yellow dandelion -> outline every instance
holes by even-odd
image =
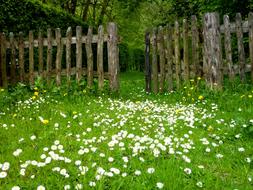
[[[36,98],[36,96],[32,96],[32,99],[35,100]]]
[[[211,126],[209,126],[207,130],[209,131],[213,131],[213,127]]]
[[[33,89],[36,91],[38,91],[38,88],[36,87]]]
[[[34,96],[38,96],[39,94],[39,92],[35,91],[34,94]]]
[[[204,98],[201,94],[198,98],[198,100],[203,100]]]
[[[75,115],[78,113],[75,111],[72,112],[74,116]]]

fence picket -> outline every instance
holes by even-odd
[[[70,86],[71,74],[71,45],[72,33],[72,29],[70,26],[67,30],[66,35],[66,66],[67,82],[68,86]]]
[[[47,72],[46,70],[47,82],[49,85],[51,77],[52,65],[52,31],[53,30],[49,29],[47,31]]]
[[[2,74],[1,72],[2,80],[2,85],[5,89],[8,85],[7,75],[6,60],[6,35],[3,33],[1,33],[1,60],[0,58],[1,62],[1,70]]]
[[[76,79],[78,84],[79,84],[81,79],[82,73],[82,30],[81,26],[77,26],[76,29]]]
[[[160,26],[158,30],[158,41],[157,39],[158,46],[159,60],[160,72],[159,89],[159,90],[161,94],[164,90],[165,73],[165,60],[164,43],[164,35],[163,28]]]
[[[61,72],[62,56],[62,48],[63,48],[62,46],[61,31],[58,27],[55,32],[56,36],[55,34],[56,37],[57,47],[56,64],[56,83],[59,87],[61,83]]]
[[[199,33],[197,23],[197,18],[194,14],[191,18],[191,23],[192,41],[192,69],[193,75],[194,77],[199,76],[201,76],[200,59],[199,60],[200,55],[199,43]]]
[[[248,17],[249,21],[248,20],[249,26],[249,43],[250,55],[251,71],[251,80],[253,83],[253,13],[251,12],[250,12]]]
[[[242,22],[242,18],[240,13],[237,13],[236,16],[236,32],[237,36],[238,50],[239,57],[240,71],[240,75],[241,81],[245,81],[246,80],[245,71],[245,52],[243,42],[243,37]]]
[[[88,30],[86,45],[85,43],[87,58],[87,82],[88,88],[92,88],[93,84],[93,59],[92,44],[92,40],[93,30],[90,26]]]
[[[98,43],[97,52],[97,65],[98,81],[98,89],[101,90],[103,89],[104,85],[104,76],[103,59],[103,52],[104,36],[104,29],[102,25],[100,25],[98,29],[98,41],[97,45]]]
[[[180,36],[179,31],[179,25],[178,21],[175,21],[174,32],[174,38],[175,58],[176,75],[176,86],[178,90],[180,87],[180,80],[181,66],[180,61],[181,63],[180,58],[180,45],[179,40]]]
[[[168,90],[170,93],[173,89],[173,52],[173,41],[172,43],[173,30],[171,26],[169,24],[166,28],[165,37],[166,56],[167,62],[167,69],[166,78],[168,86]]]
[[[228,67],[229,75],[230,80],[234,80],[234,74],[232,58],[232,54],[231,39],[230,24],[229,17],[228,15],[224,15],[223,19],[224,21],[224,30],[225,38],[224,42],[226,58],[226,62]]]
[[[30,85],[33,85],[34,83],[34,43],[33,45],[34,41],[33,31],[29,31],[29,79]]]
[[[19,34],[18,48],[19,52],[19,63],[20,81],[23,82],[25,81],[25,75],[24,60],[24,45],[23,34],[21,31]]]
[[[10,40],[10,44],[11,54],[10,59],[11,67],[10,66],[11,71],[10,69],[11,84],[15,84],[16,80],[16,51],[14,39],[14,34],[11,32],[9,36]]]
[[[153,91],[156,95],[158,92],[158,70],[157,53],[157,29],[154,29],[152,33],[151,41],[152,49],[152,73],[153,87]]]
[[[43,77],[43,66],[44,68],[43,61],[43,41],[42,32],[40,29],[38,36],[38,48],[39,64],[39,69],[38,67],[39,72],[39,76],[42,77]]]
[[[150,55],[150,32],[146,32],[145,37],[145,44],[146,46],[145,51],[145,73],[146,89],[145,87],[146,91],[146,92],[150,93],[151,91],[151,72]]]
[[[189,79],[189,47],[188,30],[188,23],[186,19],[184,19],[183,22],[183,35],[184,53],[183,51],[184,55],[183,60],[184,60],[183,62],[184,66],[183,64],[184,74],[183,72],[184,77],[183,77],[185,81],[188,81]]]

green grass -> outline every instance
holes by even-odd
[[[251,85],[240,85],[228,86],[223,92],[213,92],[202,86],[203,80],[189,82],[179,91],[157,95],[144,93],[144,76],[140,73],[122,73],[121,78],[121,91],[119,95],[109,95],[105,93],[86,90],[82,86],[69,90],[65,87],[59,88],[48,88],[40,84],[38,90],[30,89],[29,87],[20,85],[9,91],[1,89],[0,96],[0,178],[0,189],[11,189],[16,185],[23,189],[36,189],[41,185],[47,189],[63,189],[68,184],[73,190],[80,183],[84,189],[157,189],[163,185],[162,189],[253,189],[253,165],[251,161],[253,157],[253,89]],[[39,95],[33,99],[34,91],[38,91]],[[18,153],[19,148],[22,152]]]

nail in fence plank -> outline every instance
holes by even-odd
[[[24,61],[24,44],[23,33],[21,32],[19,32],[19,39],[18,43],[19,55],[19,66],[20,70],[19,68],[20,76],[20,81],[23,82],[25,81],[25,76]]]
[[[237,13],[236,16],[236,27],[237,41],[239,58],[240,70],[240,75],[241,81],[245,81],[246,80],[245,73],[245,54],[243,42],[243,37],[242,22],[242,18],[240,13]]]
[[[4,33],[1,33],[1,59],[0,57],[1,63],[1,70],[2,74],[1,72],[2,79],[1,77],[2,81],[2,85],[5,89],[8,85],[7,76],[7,71],[6,66],[7,68],[6,61],[6,37]]]
[[[201,75],[200,60],[199,37],[199,33],[197,23],[197,18],[194,14],[191,19],[191,23],[192,39],[192,69],[194,76],[194,77],[199,76]]]
[[[76,79],[78,84],[80,83],[82,72],[82,30],[81,26],[77,26],[76,29],[76,69],[77,67],[76,75]]]
[[[158,92],[158,68],[157,51],[157,29],[154,29],[152,33],[151,41],[152,49],[152,73],[153,87],[153,91],[156,95]]]
[[[49,29],[47,31],[47,44],[48,42],[47,51],[47,75],[46,73],[47,78],[47,82],[49,85],[51,77],[52,65],[52,31],[53,30]]]
[[[87,40],[85,45],[87,57],[87,82],[88,88],[90,88],[91,89],[93,85],[93,60],[92,43],[92,39],[93,31],[92,27],[89,27],[87,36]]]
[[[67,78],[67,82],[68,86],[70,85],[71,75],[71,44],[72,34],[72,30],[70,26],[67,30],[66,35],[66,62]]]
[[[29,31],[29,79],[30,85],[33,85],[34,83],[34,48],[33,43],[34,39],[33,32],[31,31]]]
[[[175,22],[174,35],[174,41],[175,55],[175,59],[176,75],[176,86],[178,90],[180,87],[180,76],[181,72],[180,55],[180,50],[179,37],[180,39],[179,32],[179,25],[178,21]]]
[[[248,17],[249,27],[249,43],[250,55],[251,71],[251,80],[253,83],[253,13],[251,12],[250,12]]]
[[[151,72],[150,55],[150,33],[148,32],[146,32],[145,39],[145,46],[146,44],[145,51],[145,76],[146,88],[145,88],[147,93],[150,93],[151,91]]]
[[[230,80],[234,80],[235,75],[234,74],[232,58],[232,54],[231,39],[230,22],[229,17],[228,15],[224,15],[223,19],[224,21],[224,30],[225,38],[224,42],[226,58],[226,62],[228,67],[229,77]]]
[[[207,63],[209,70],[210,68],[208,79],[209,84],[212,89],[214,88],[217,89],[221,89],[222,87],[223,78],[221,70],[222,68],[222,56],[221,43],[221,39],[219,21],[219,15],[216,13],[206,13],[205,16],[204,20],[205,20],[204,24],[205,32],[205,42],[204,42],[206,47],[205,51],[207,51]]]
[[[170,93],[173,89],[173,49],[172,38],[173,34],[173,30],[171,26],[167,26],[166,28],[165,37],[166,56],[167,62],[167,70],[166,77],[168,85],[168,90]]]
[[[183,76],[184,74],[184,79],[185,81],[189,80],[189,44],[188,40],[189,42],[188,31],[188,23],[186,19],[184,19],[183,22],[183,39],[184,57],[183,57],[184,59],[183,64],[184,72]]]
[[[38,36],[38,52],[39,56],[38,54],[39,60],[39,67],[38,69],[40,78],[41,77],[43,77],[43,41],[42,32],[40,29]]]
[[[159,90],[161,94],[164,90],[165,73],[165,60],[164,43],[164,35],[163,28],[160,26],[158,30],[158,47],[159,57],[160,69],[160,73]]]
[[[16,50],[14,42],[14,35],[11,31],[9,38],[10,36],[10,43],[11,55],[10,59],[11,67],[10,73],[11,79],[11,84],[15,84],[16,80],[16,57],[15,59],[16,54]]]
[[[109,75],[110,89],[112,92],[116,92],[119,91],[119,74],[120,70],[119,69],[119,58],[118,39],[117,28],[116,24],[111,22],[112,23],[109,23],[107,28],[108,34],[109,35],[108,38],[108,65]]]
[[[62,49],[63,49],[62,45],[61,36],[61,32],[60,28],[57,28],[55,32],[56,39],[57,45],[56,63],[56,84],[59,86],[61,83],[61,72],[62,56]]]
[[[101,90],[103,89],[104,83],[104,76],[103,59],[103,47],[104,39],[103,41],[104,37],[104,30],[102,25],[100,25],[98,29],[98,39],[97,56],[97,65],[98,81],[98,89]]]

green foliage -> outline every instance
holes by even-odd
[[[22,31],[27,35],[29,30],[33,30],[38,31],[39,28],[45,31],[49,28],[60,28],[65,31],[69,26],[74,27],[80,25],[87,29],[87,25],[79,19],[76,18],[62,10],[52,7],[53,6],[43,4],[38,1],[34,0],[0,0],[0,31],[5,32],[12,32],[17,33]]]

